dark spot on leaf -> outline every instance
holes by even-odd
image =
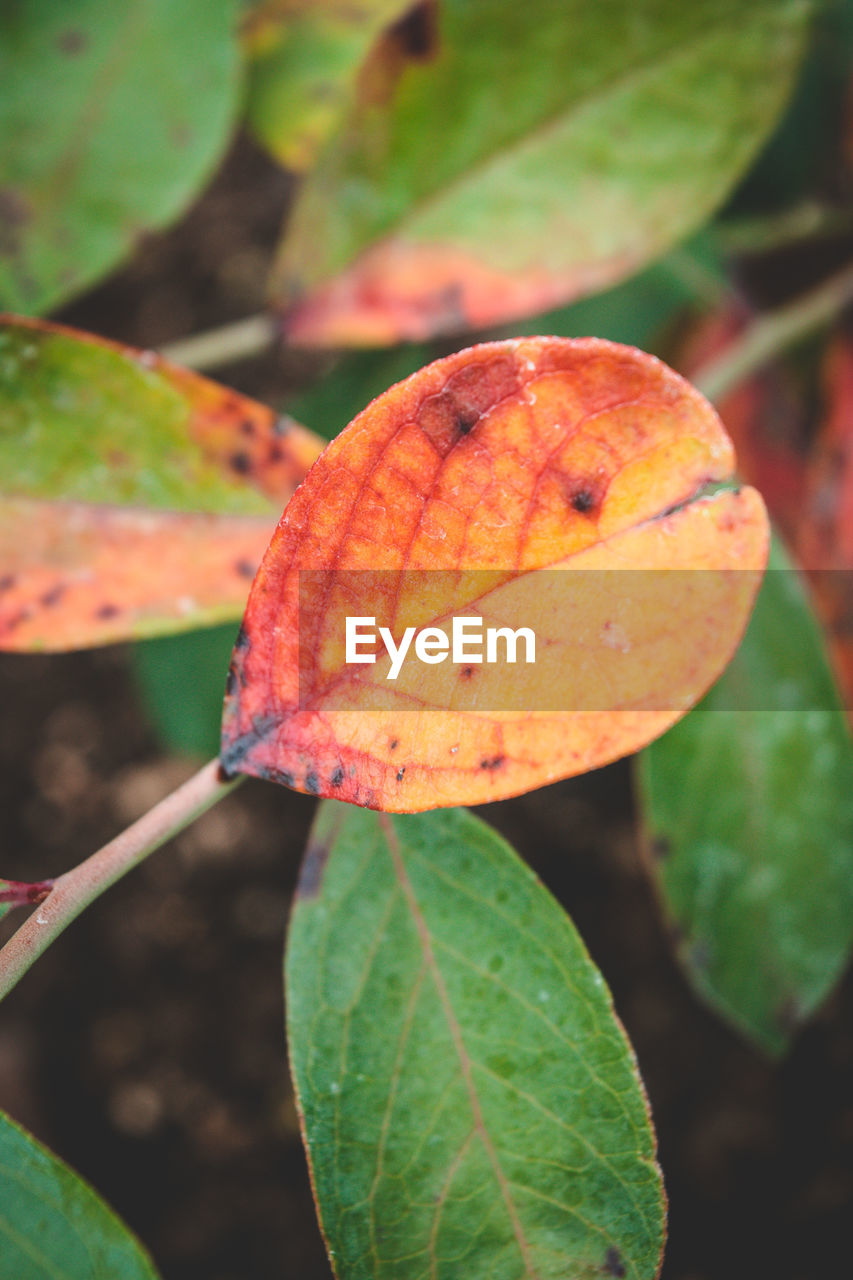
[[[399,745],[399,741],[396,737],[390,741],[389,746],[389,751],[395,751]]]
[[[315,772],[311,771],[306,775],[304,784],[306,791],[310,794],[315,795],[319,794],[320,786],[318,778]]]
[[[240,424],[240,431],[245,435],[250,437],[255,434],[255,424],[250,418],[244,418]]]
[[[7,574],[0,577],[0,593],[5,592],[13,588],[16,580],[13,574]]]
[[[406,766],[401,766],[397,772],[396,776],[396,780],[398,783],[402,781],[406,771]]]
[[[312,899],[318,895],[322,883],[323,875],[330,851],[330,844],[319,841],[311,841],[307,847],[300,872],[296,890],[296,898],[300,900]]]
[[[470,678],[474,672],[474,668],[471,666],[466,666],[462,668],[460,673],[462,677],[466,678]]]
[[[460,410],[457,414],[456,427],[460,435],[468,435],[478,421],[480,415],[468,410]]]
[[[672,851],[672,847],[670,839],[664,835],[659,835],[652,838],[650,845],[652,857],[657,861],[663,860],[670,855]]]
[[[234,564],[235,572],[240,576],[249,579],[254,578],[256,567],[252,562],[244,559],[239,559]]]
[[[574,510],[583,514],[588,513],[595,505],[595,499],[593,494],[587,489],[580,489],[571,497],[571,504]]]
[[[283,450],[279,444],[272,444],[268,453],[268,460],[270,464],[275,464],[281,462],[285,456]]]
[[[70,56],[78,55],[86,50],[88,46],[88,37],[84,32],[74,29],[67,29],[58,36],[57,44],[60,51]]]
[[[251,470],[251,459],[249,455],[243,451],[239,451],[231,456],[229,460],[229,464],[234,471],[241,475],[247,475]]]
[[[417,413],[418,425],[443,458],[463,439],[469,435],[476,424],[490,409],[517,391],[518,383],[514,363],[507,357],[499,356],[480,360],[459,369],[451,375],[441,391],[424,399]]]
[[[100,606],[95,612],[95,618],[102,620],[108,620],[119,615],[121,611],[115,604],[106,603]]]
[[[492,757],[485,757],[481,759],[479,767],[484,770],[496,770],[502,767],[505,762],[505,756],[501,755],[497,755]]]
[[[59,583],[44,593],[40,598],[40,604],[45,607],[49,608],[58,604],[66,590],[65,584]]]
[[[619,1251],[613,1246],[609,1246],[605,1255],[604,1263],[601,1269],[603,1274],[619,1278],[625,1277],[627,1273]]]
[[[389,33],[406,57],[419,61],[425,61],[437,56],[439,44],[438,38],[437,7],[435,0],[421,0],[423,1],[410,11],[390,28]]]
[[[275,715],[253,716],[251,727],[224,744],[220,753],[220,763],[227,776],[231,777],[240,772],[240,766],[245,758],[254,747],[266,737],[269,732],[277,726],[278,720]],[[290,786],[293,781],[292,776],[273,769],[265,769],[259,775],[274,781],[278,781]]]
[[[340,787],[343,783],[345,776],[344,770],[339,766],[331,773],[330,782],[331,786],[336,787]]]

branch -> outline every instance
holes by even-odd
[[[691,381],[711,400],[717,401],[779,353],[831,320],[853,300],[853,263],[812,290],[782,307],[757,318],[717,357],[707,363],[691,377]]]
[[[222,773],[218,759],[214,759],[175,791],[161,801],[123,832],[75,868],[57,878],[48,894],[0,951],[0,1000],[8,993],[42,953],[82,911],[116,881],[230,792],[242,779],[241,775],[227,780]]]
[[[274,344],[277,337],[277,329],[274,319],[265,312],[225,326],[176,341],[160,348],[160,355],[173,363],[198,370],[209,369],[261,354]]]

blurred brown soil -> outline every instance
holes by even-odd
[[[287,912],[314,803],[280,788],[251,781],[113,889],[66,933],[4,1004],[0,1027],[0,1104],[92,1181],[142,1237],[168,1280],[328,1280],[330,1274],[316,1225],[285,1062],[280,958]],[[672,1218],[664,1280],[819,1280],[850,1275],[853,1159],[853,985],[849,978],[779,1067],[771,1067],[695,1002],[670,955],[665,930],[637,854],[628,765],[622,764],[481,811],[527,858],[571,915],[609,983],[638,1056],[659,1132]],[[89,653],[0,659],[3,875],[32,880],[73,865],[178,783],[195,765],[165,756],[138,700],[124,648]],[[249,145],[241,142],[213,186],[179,228],[142,246],[131,267],[64,313],[63,320],[141,345],[154,345],[258,310],[268,258],[287,196],[287,182]],[[301,357],[251,361],[223,375],[256,397],[276,401],[303,370]]]

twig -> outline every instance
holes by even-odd
[[[166,359],[174,363],[198,370],[207,369],[229,364],[241,359],[261,354],[274,343],[277,333],[275,322],[270,315],[262,313],[228,325],[173,342],[160,348],[160,354]]]
[[[10,991],[33,963],[74,919],[91,903],[122,876],[229,793],[242,779],[241,775],[227,780],[222,774],[219,761],[215,758],[175,791],[161,801],[118,836],[76,867],[57,878],[48,894],[0,951],[0,999]]]
[[[691,377],[691,381],[711,400],[718,400],[773,357],[830,320],[853,301],[853,263],[812,290],[782,307],[757,318],[717,357],[707,363]]]
[[[853,212],[850,208],[826,206],[810,199],[773,215],[759,216],[721,223],[716,226],[716,235],[724,252],[735,254],[756,254],[780,249],[810,239],[847,233],[853,230]]]

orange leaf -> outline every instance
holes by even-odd
[[[253,586],[230,672],[223,727],[222,761],[226,770],[273,778],[304,791],[398,812],[495,800],[604,764],[644,745],[682,715],[725,667],[741,635],[766,561],[768,533],[763,503],[755,490],[703,492],[733,472],[732,447],[714,411],[698,393],[659,361],[631,348],[595,339],[534,338],[484,344],[437,361],[379,397],[328,447],[285,511]],[[451,661],[390,685],[387,660],[365,668],[344,662],[344,618],[370,613],[398,634],[408,620],[420,627],[471,611],[519,621],[530,611],[543,661],[538,689],[529,669],[503,676],[504,703],[495,673]],[[613,572],[645,585],[642,603],[606,593]],[[519,672],[531,710],[509,707]],[[549,590],[559,575],[538,573],[546,568],[563,572],[566,586],[555,608]],[[584,702],[587,675],[601,686]]]
[[[79,647],[199,626],[239,615],[274,518],[320,452],[324,442],[290,419],[280,419],[271,409],[156,356],[57,325],[16,317],[0,317],[0,648],[20,651]]]

